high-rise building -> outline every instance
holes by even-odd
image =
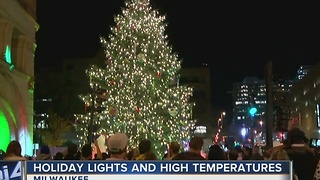
[[[1,0],[0,5],[0,84],[0,126],[1,134],[0,149],[5,149],[11,140],[16,140],[20,142],[22,149],[22,155],[33,155],[33,100],[34,78],[34,69],[35,37],[38,26],[36,19],[36,0]]]
[[[258,130],[262,131],[264,124],[264,117],[266,106],[266,88],[265,81],[257,78],[258,77],[246,77],[242,82],[234,83],[233,88],[233,127],[230,131],[230,135],[234,135],[238,141],[241,141],[246,144],[247,143],[251,144],[254,137]]]
[[[313,66],[307,65],[302,65],[304,66],[299,66],[301,67],[297,70],[297,74],[295,79],[297,80],[301,80],[303,77],[307,75],[307,74]]]
[[[291,94],[293,102],[291,104],[293,105],[292,110],[294,110],[295,114],[300,120],[299,124],[299,128],[303,130],[308,138],[320,138],[320,71],[318,70],[320,67],[320,63],[317,63],[308,73],[303,79],[298,82],[292,87]]]
[[[233,88],[233,123],[237,128],[232,129],[239,132],[235,132],[235,135],[240,134],[240,130],[239,128],[243,127],[250,128],[255,128],[255,130],[265,131],[265,122],[266,100],[266,92],[265,81],[256,77],[246,77],[242,82],[234,83]],[[285,108],[289,110],[292,108],[289,105],[288,100],[291,96],[290,95],[291,88],[305,76],[306,76],[312,66],[301,66],[298,70],[295,79],[273,79],[273,94],[274,96],[273,109],[276,120],[277,116],[276,115],[279,110]],[[253,118],[249,111],[253,108],[257,108]],[[276,131],[277,128],[273,129]]]
[[[247,77],[242,81],[244,82],[234,83],[233,88],[233,119],[234,123],[238,124],[242,124],[251,119],[251,116],[249,112],[250,108],[254,107],[257,108],[257,113],[256,111],[255,117],[259,117],[260,118],[265,113],[266,97],[266,90],[265,81],[261,80],[256,77]]]

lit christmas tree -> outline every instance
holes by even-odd
[[[94,94],[85,96],[82,98],[89,107],[94,103],[95,109],[100,109],[94,112],[93,117],[90,113],[83,115],[77,115],[78,121],[79,131],[83,133],[80,137],[80,141],[85,142],[89,133],[88,128],[91,119],[93,119],[93,124],[100,129],[93,134],[101,133],[98,131],[103,131],[110,135],[117,132],[125,132],[129,137],[129,147],[135,147],[143,139],[148,139],[152,141],[155,152],[158,157],[162,156],[165,148],[170,141],[177,141],[181,142],[188,139],[190,135],[190,131],[194,125],[192,118],[192,104],[187,102],[192,94],[192,88],[178,85],[178,72],[181,67],[181,63],[178,59],[177,54],[173,53],[171,48],[168,44],[167,37],[164,33],[166,25],[164,16],[159,16],[158,12],[151,8],[149,0],[133,0],[126,2],[126,7],[121,14],[115,17],[116,26],[111,29],[111,34],[108,41],[103,39],[101,41],[105,48],[106,60],[107,67],[103,69],[93,65],[87,72],[90,79],[90,86],[99,92]]]

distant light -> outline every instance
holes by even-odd
[[[241,134],[244,138],[246,134],[247,133],[246,128],[242,128],[241,130]]]
[[[257,108],[253,107],[251,108],[250,108],[249,112],[251,116],[254,116],[256,114],[257,110]]]

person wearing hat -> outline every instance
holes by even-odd
[[[110,155],[110,158],[107,158],[107,160],[124,160],[126,159],[127,151],[128,138],[126,134],[122,133],[117,133],[113,135],[107,140],[108,151]]]

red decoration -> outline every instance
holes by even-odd
[[[157,72],[157,77],[161,77],[161,73],[159,72]]]
[[[138,108],[137,106],[135,110],[138,114],[140,111],[139,106]]]
[[[109,113],[111,114],[109,115],[115,116],[116,112],[116,109],[115,108],[111,108]]]
[[[111,82],[110,80],[110,85],[114,85],[115,83],[115,81],[113,79]]]

